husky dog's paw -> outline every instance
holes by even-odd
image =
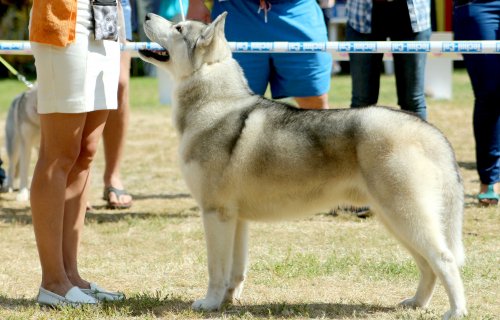
[[[192,309],[196,310],[205,311],[212,311],[219,310],[221,303],[220,301],[216,301],[215,299],[205,298],[206,299],[202,299],[195,301],[192,305]]]
[[[227,302],[232,303],[236,300],[239,300],[243,290],[243,284],[239,284],[241,285],[236,286],[236,288],[228,288],[225,295],[224,302]]]
[[[467,315],[467,311],[464,307],[463,309],[452,309],[448,311],[444,314],[442,319],[444,320],[459,319],[460,319],[466,316]]]
[[[22,188],[24,189],[19,190],[19,192],[16,197],[16,200],[20,202],[24,202],[29,200],[29,190],[26,188]]]
[[[411,309],[420,308],[424,308],[427,306],[421,303],[416,300],[416,297],[411,297],[413,298],[409,298],[405,299],[398,304],[401,306],[407,308],[413,308]]]

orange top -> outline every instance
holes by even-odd
[[[53,45],[63,47],[75,40],[75,36],[77,9],[77,0],[33,0],[33,3],[31,16],[30,41]]]

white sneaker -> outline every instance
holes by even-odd
[[[41,305],[52,306],[61,306],[68,305],[72,306],[87,305],[94,305],[98,303],[96,299],[88,295],[83,292],[79,288],[75,286],[68,291],[64,297],[47,290],[41,287],[39,289],[39,293],[37,298],[37,302]]]
[[[114,292],[108,291],[100,287],[96,284],[94,283],[90,283],[90,289],[81,289],[82,292],[100,301],[121,301],[125,299],[125,295],[123,293],[119,292]]]

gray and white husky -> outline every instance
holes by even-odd
[[[6,121],[5,132],[6,146],[9,162],[6,187],[11,193],[14,189],[14,181],[19,177],[19,191],[16,197],[17,201],[25,201],[29,200],[29,190],[28,183],[30,170],[31,151],[35,145],[39,142],[40,136],[40,123],[39,116],[37,112],[37,91],[36,86],[20,94],[14,98],[9,109]]]
[[[467,313],[463,286],[459,268],[463,263],[462,227],[464,199],[463,186],[453,151],[447,139],[434,127],[410,114],[382,107],[332,110],[302,110],[252,94],[238,64],[234,59],[224,35],[225,12],[208,25],[193,20],[174,24],[154,14],[148,14],[144,26],[147,36],[167,51],[140,50],[142,59],[170,72],[174,81],[173,102],[173,121],[180,137],[180,164],[186,182],[202,211],[208,255],[209,284],[205,298],[195,301],[192,308],[204,310],[214,310],[240,297],[248,266],[248,223],[253,220],[268,221],[302,217],[333,208],[340,204],[368,205],[378,218],[413,256],[422,276],[415,295],[401,302],[403,306],[426,307],[430,300],[438,277],[446,289],[451,307],[443,318],[461,317]]]

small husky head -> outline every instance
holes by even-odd
[[[112,39],[116,38],[117,30],[117,14],[116,10],[112,10],[111,6],[95,6],[94,9],[95,22],[96,24],[95,30],[96,34],[96,39]]]
[[[220,15],[209,25],[196,21],[184,21],[175,24],[157,15],[150,13],[146,16],[146,20],[144,24],[144,29],[146,34],[150,40],[158,44],[166,50],[139,50],[140,58],[170,72],[173,76],[174,80],[190,76],[191,74],[200,69],[203,65],[215,63],[231,57],[231,52],[224,35],[224,24],[227,13],[225,12]]]

